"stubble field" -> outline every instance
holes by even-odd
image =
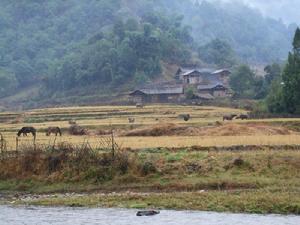
[[[223,115],[248,113],[245,111],[236,109],[212,107],[190,106],[160,105],[152,105],[141,109],[131,106],[76,107],[40,109],[23,112],[6,112],[0,114],[0,130],[6,142],[6,150],[14,150],[16,147],[16,134],[19,129],[24,126],[34,126],[37,130],[36,144],[43,145],[51,145],[55,143],[67,142],[72,144],[77,145],[87,142],[93,147],[97,147],[99,143],[99,138],[113,130],[117,142],[121,147],[135,149],[164,147],[175,148],[197,146],[211,147],[216,146],[220,147],[224,146],[247,145],[300,145],[300,136],[296,129],[300,123],[300,118],[253,119],[245,120],[222,121]],[[69,121],[76,121],[77,124],[87,130],[87,135],[80,136],[76,136],[69,134],[68,130],[70,126]],[[59,126],[63,131],[62,137],[46,136],[44,131],[51,126]],[[34,141],[30,134],[28,137],[19,137],[19,145],[29,145]],[[182,114],[190,114],[192,118],[188,121],[184,121],[180,116]],[[129,123],[128,118],[135,118],[134,123]]]

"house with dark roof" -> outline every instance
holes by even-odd
[[[185,98],[185,92],[188,88],[192,87],[196,91],[194,94],[193,99],[201,101],[209,101],[218,98],[228,97],[231,96],[228,82],[230,73],[230,71],[226,69],[218,70],[207,68],[199,68],[195,69],[179,68],[175,75],[177,82],[175,83],[161,83],[158,85],[154,85],[137,89],[129,94],[133,102],[138,103],[157,103],[182,102]]]
[[[180,86],[159,86],[152,88],[150,88],[138,89],[129,94],[131,97],[133,102],[138,103],[159,103],[178,102],[184,98],[184,89],[182,85],[178,85]]]
[[[220,83],[216,83],[218,84],[199,85],[197,87],[197,93],[202,94],[208,94],[215,98],[221,98],[228,97],[230,95],[229,88]]]
[[[219,81],[220,80],[225,86],[229,87],[229,78],[231,73],[230,70],[226,69],[220,69],[222,70],[217,70],[212,73],[212,75],[217,77]]]
[[[228,86],[229,81],[230,71],[226,69],[216,70],[208,68],[196,69],[189,69],[179,68],[175,74],[175,78],[179,81],[184,83],[185,84],[190,85],[203,83],[207,83],[207,84],[211,82],[211,80],[217,80],[227,86]]]
[[[230,95],[229,81],[229,77],[231,73],[229,70],[225,69],[216,70],[208,68],[196,69],[189,69],[179,68],[175,76],[183,85],[186,88],[191,87],[189,86],[197,87],[198,94],[205,94],[210,95],[213,97],[229,97]]]
[[[200,69],[183,69],[179,68],[175,76],[178,81],[183,82],[183,84],[191,85],[200,83],[205,82],[214,70],[206,68]]]

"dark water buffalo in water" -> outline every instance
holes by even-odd
[[[237,117],[235,118],[238,119],[245,120],[249,119],[249,116],[245,114],[242,114]]]
[[[33,127],[24,127],[18,131],[17,135],[18,137],[22,134],[24,135],[22,136],[27,136],[28,133],[31,133],[35,138],[36,136],[36,129]]]
[[[56,137],[59,133],[60,136],[62,136],[62,133],[60,128],[58,127],[48,127],[47,131],[46,132],[46,136],[50,136],[52,132],[53,133],[55,134]]]
[[[230,121],[234,119],[233,118],[237,116],[236,114],[230,114],[232,115],[227,115],[223,116],[223,121],[228,120]]]
[[[151,210],[147,211],[138,211],[136,215],[139,216],[152,216],[156,215],[160,213],[159,211]]]

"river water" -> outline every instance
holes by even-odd
[[[163,211],[158,215],[150,217],[136,217],[136,210],[112,209],[98,209],[76,208],[65,208],[29,207],[22,207],[0,206],[0,225],[82,225],[151,225],[232,225],[300,225],[300,216],[262,215],[238,214],[205,212],[187,211]]]

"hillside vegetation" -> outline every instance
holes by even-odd
[[[262,17],[259,13],[242,5],[221,4],[204,2],[200,4],[191,1],[169,0],[131,0],[103,0],[81,1],[77,0],[63,1],[22,1],[14,2],[5,0],[0,2],[0,28],[1,32],[0,43],[0,97],[10,96],[20,91],[28,90],[33,86],[42,85],[41,93],[28,96],[33,101],[76,95],[88,95],[110,93],[117,88],[121,92],[160,77],[163,72],[163,64],[190,65],[200,65],[211,64],[216,67],[231,66],[240,61],[245,62],[262,63],[285,58],[290,46],[291,34],[296,30],[294,26],[287,26],[280,22]],[[221,51],[216,51],[215,42],[220,46]]]

